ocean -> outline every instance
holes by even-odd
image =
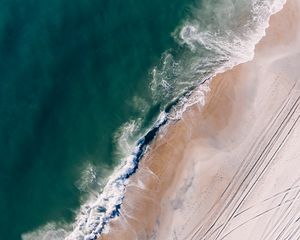
[[[107,222],[118,215],[126,185],[126,180],[138,169],[138,162],[161,126],[179,118],[187,107],[203,99],[202,92],[197,93],[199,85],[208,80],[218,72],[224,71],[239,63],[252,59],[255,44],[263,36],[268,18],[279,0],[201,0],[146,0],[142,1],[102,0],[47,1],[29,0],[0,0],[0,86],[0,239],[24,240],[39,239],[44,235],[49,239],[81,239],[88,235],[92,238],[104,231]]]

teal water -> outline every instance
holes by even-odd
[[[165,50],[173,47],[175,43],[171,34],[189,10],[192,0],[174,0],[170,1],[154,0],[113,0],[76,0],[72,1],[60,0],[47,1],[37,0],[0,0],[0,187],[0,239],[21,239],[21,234],[31,231],[51,221],[73,222],[82,197],[87,191],[81,191],[77,184],[84,168],[89,163],[97,168],[98,179],[104,177],[118,162],[114,137],[118,129],[129,120],[144,116],[143,126],[147,128],[159,110],[159,100],[154,105],[149,88],[151,67],[157,63]]]

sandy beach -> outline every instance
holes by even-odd
[[[205,106],[195,105],[187,110],[181,120],[163,129],[142,160],[136,174],[129,179],[120,217],[110,222],[109,226],[110,232],[98,238],[102,240],[115,239],[121,240],[142,239],[172,240],[199,239],[265,240],[286,239],[300,239],[300,201],[300,126],[299,122],[300,110],[300,0],[288,0],[283,9],[272,16],[265,36],[256,46],[254,59],[216,76],[211,83]]]

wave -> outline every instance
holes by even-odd
[[[129,156],[127,157],[110,178],[103,191],[96,201],[90,201],[86,203],[81,207],[81,211],[76,220],[76,226],[72,233],[66,238],[67,240],[78,239],[96,239],[102,233],[108,230],[106,227],[108,222],[119,215],[122,202],[124,197],[126,185],[130,176],[134,174],[138,168],[139,161],[143,156],[146,151],[149,144],[155,137],[161,127],[165,125],[168,121],[167,114],[162,113],[159,118],[154,127],[141,139],[138,142],[134,152]]]
[[[152,128],[148,129],[142,137],[139,133],[141,126],[141,119],[132,120],[124,125],[116,134],[115,138],[118,143],[118,157],[122,159],[121,163],[109,178],[101,194],[94,194],[82,205],[73,225],[73,230],[67,232],[57,227],[56,232],[52,224],[50,231],[52,235],[58,233],[59,238],[34,238],[34,233],[30,233],[31,239],[23,235],[23,240],[32,239],[47,239],[86,240],[97,239],[101,234],[109,231],[108,224],[110,220],[119,216],[126,189],[129,179],[137,170],[141,159],[147,151],[148,147],[163,126],[167,126],[169,122],[179,120],[187,108],[197,103],[205,105],[205,96],[209,90],[209,81],[217,74],[225,71],[237,65],[252,59],[254,55],[255,46],[264,35],[269,23],[270,16],[282,9],[286,0],[242,0],[238,1],[230,0],[217,1],[209,0],[203,0],[200,5],[193,8],[189,17],[174,31],[173,35],[178,44],[178,48],[168,50],[162,55],[160,63],[152,69],[150,88],[152,92],[153,103],[161,103],[161,112]],[[142,99],[135,98],[135,102],[142,102]],[[94,173],[92,167],[86,171]],[[43,232],[45,237],[47,233],[46,227]],[[85,176],[86,181],[91,181],[89,177]]]
[[[255,46],[265,34],[265,29],[268,27],[269,17],[283,7],[285,0],[242,0],[238,1],[230,0],[216,1],[204,0],[201,5],[193,9],[190,18],[185,21],[174,31],[173,35],[179,46],[179,51],[168,50],[162,56],[161,61],[152,71],[152,80],[150,85],[155,101],[162,102],[164,107],[170,102],[177,102],[176,107],[177,111],[182,112],[183,106],[194,104],[194,99],[187,97],[203,83],[213,78],[216,74],[221,73],[237,65],[253,59]],[[182,114],[176,114],[180,118]]]

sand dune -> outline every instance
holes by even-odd
[[[265,36],[256,47],[254,60],[235,67],[231,70],[219,75],[214,78],[204,107],[196,105],[188,109],[181,120],[169,126],[162,131],[141,163],[138,172],[130,179],[120,217],[110,223],[110,232],[99,239],[157,239],[161,240],[182,239],[244,239],[267,240],[300,238],[300,176],[300,82],[300,0],[288,0],[283,10],[271,17],[270,25]]]

